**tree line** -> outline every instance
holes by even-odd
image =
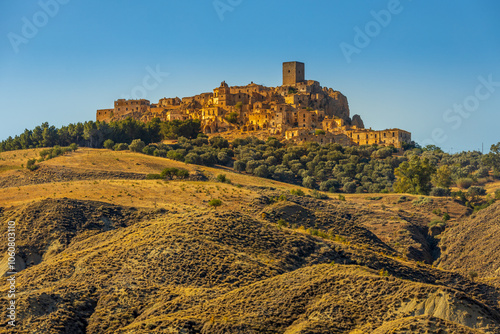
[[[134,139],[139,139],[148,144],[166,139],[177,139],[178,137],[195,138],[200,133],[201,125],[199,120],[194,120],[180,121],[178,120],[163,122],[156,118],[148,122],[144,122],[138,121],[132,118],[128,118],[124,120],[111,122],[110,123],[89,121],[72,124],[58,128],[46,122],[36,127],[32,130],[27,129],[21,134],[14,137],[10,137],[0,142],[0,152],[22,149],[58,146],[68,146],[73,143],[83,147],[98,148],[102,148],[105,141],[109,139],[119,143],[126,143],[130,144]]]

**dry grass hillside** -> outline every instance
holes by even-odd
[[[346,195],[345,202],[333,193],[322,199],[315,198],[309,190],[300,188],[307,196],[292,195],[289,191],[300,187],[217,168],[188,165],[171,160],[122,151],[80,149],[75,152],[43,162],[36,171],[28,171],[20,166],[38,154],[36,150],[0,153],[0,215],[3,222],[15,220],[17,229],[17,333],[396,333],[500,333],[500,290],[493,280],[482,278],[472,280],[466,270],[455,264],[479,262],[497,251],[494,235],[498,206],[493,206],[468,219],[465,207],[449,199],[432,197],[424,201],[412,195],[388,194]],[[466,260],[448,250],[459,245],[467,245],[471,231],[464,229],[465,224],[475,230],[485,228],[483,238],[490,237],[480,252],[469,254]],[[185,168],[191,173],[187,180],[148,180],[145,175],[158,172],[167,167]],[[444,232],[428,229],[427,224],[445,211],[452,216]],[[474,269],[496,276],[494,260]],[[0,332],[9,333],[6,309],[1,308]],[[8,287],[4,280],[0,286],[0,297],[5,304]],[[216,175],[224,173],[231,183],[217,182]],[[222,205],[216,208],[208,206],[211,199],[221,199]],[[6,272],[7,257],[2,258],[0,270]],[[445,270],[432,266],[436,259]]]
[[[494,280],[500,278],[500,203],[497,202],[489,207],[464,220],[450,228],[444,233],[441,239],[440,247],[442,250],[442,254],[439,260],[439,266],[446,269],[453,270],[466,274],[474,273],[481,277]]]

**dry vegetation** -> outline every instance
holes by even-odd
[[[225,169],[191,165],[162,158],[123,151],[82,149],[41,163],[36,171],[28,171],[20,165],[38,155],[37,149],[0,153],[0,213],[3,221],[16,220],[18,231],[17,320],[19,333],[400,333],[500,333],[500,297],[498,264],[498,204],[470,216],[470,209],[448,198],[435,198],[396,194],[345,194],[345,202],[337,194],[327,193],[324,199],[314,198],[311,190],[271,180],[232,172]],[[158,172],[167,167],[183,168],[191,173],[187,180],[148,180],[145,175]],[[451,217],[442,228],[429,228],[429,221],[442,218],[445,212]],[[8,333],[6,310],[1,308],[0,332]],[[0,298],[5,302],[7,284],[0,285]],[[229,183],[217,182],[216,175],[225,174]],[[211,199],[221,199],[222,206],[208,206]],[[301,189],[306,196],[292,195],[290,191]],[[6,258],[2,258],[0,269],[6,272]],[[488,184],[488,192],[494,192],[498,185]],[[478,273],[477,277],[469,276],[471,270]]]

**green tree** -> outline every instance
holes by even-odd
[[[448,165],[441,165],[437,170],[435,174],[433,175],[432,180],[432,184],[437,187],[444,188],[448,188],[451,186],[452,182],[452,172]]]
[[[145,143],[140,139],[136,139],[132,141],[132,142],[129,146],[129,150],[135,152],[142,152],[145,147]]]
[[[268,169],[266,165],[261,165],[259,166],[253,170],[253,174],[256,176],[264,178],[266,178],[268,175],[269,174]]]
[[[494,174],[498,176],[500,173],[500,142],[496,144],[491,146],[490,151],[488,154],[483,157],[483,164],[493,169]]]
[[[110,139],[106,139],[108,140],[105,140],[103,145],[104,147],[104,148],[112,150],[114,145],[115,145],[114,141]]]
[[[409,160],[402,163],[399,167],[395,169],[395,174],[398,178],[394,185],[394,191],[401,193],[406,193],[428,195],[431,189],[431,178],[436,169],[433,165],[430,164],[429,159],[425,158],[421,158],[414,154]]]

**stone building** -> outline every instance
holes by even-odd
[[[351,120],[347,98],[341,93],[331,88],[323,87],[317,81],[305,79],[305,64],[298,62],[284,62],[283,67],[283,85],[276,87],[268,87],[254,83],[244,86],[230,86],[224,81],[210,93],[204,93],[191,97],[177,98],[162,98],[156,105],[145,99],[135,100],[118,99],[115,103],[113,109],[101,109],[96,111],[96,120],[106,122],[132,117],[146,122],[158,117],[161,121],[200,119],[202,126],[202,131],[208,134],[222,134],[226,132],[249,135],[256,131],[298,142],[315,141],[324,144],[334,142],[346,145],[391,145],[399,148],[405,142],[411,142],[411,133],[400,129],[393,129],[378,131],[365,128],[360,116],[355,114]]]

